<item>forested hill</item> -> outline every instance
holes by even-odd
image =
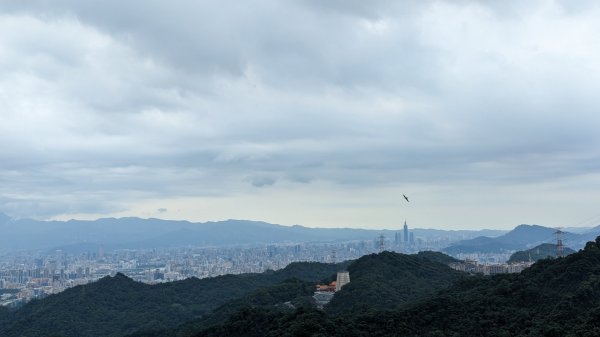
[[[520,251],[513,253],[507,262],[511,263],[533,261],[538,261],[538,260],[550,257],[552,258],[556,257],[557,246],[556,244],[544,243],[528,250]],[[569,255],[575,252],[574,250],[568,247],[563,247],[563,256]]]
[[[2,324],[4,319],[7,318],[9,313],[7,308],[2,306],[0,306],[0,327]]]
[[[94,283],[69,289],[59,294],[50,296],[45,299],[31,302],[15,312],[5,315],[0,311],[0,320],[4,317],[5,321],[0,323],[0,336],[122,336],[142,330],[156,330],[172,328],[180,324],[209,314],[216,308],[231,300],[239,298],[257,289],[278,284],[285,280],[294,279],[309,281],[313,284],[323,279],[329,279],[339,270],[345,268],[347,264],[293,263],[284,269],[257,274],[228,275],[204,279],[189,279],[182,281],[153,285],[136,282],[121,274],[111,277],[106,277]]]
[[[289,279],[272,286],[262,287],[240,298],[232,300],[215,309],[211,314],[198,319],[186,322],[175,329],[171,328],[147,330],[143,329],[126,337],[185,337],[192,336],[198,331],[211,326],[222,323],[237,312],[249,307],[291,312],[295,308],[303,307],[308,308],[314,307],[314,302],[312,298],[315,288],[314,282],[301,281],[296,279]]]
[[[330,313],[335,313],[386,308],[393,308],[406,302],[426,298],[466,276],[466,274],[452,270],[446,264],[457,260],[443,254],[434,252],[424,252],[414,255],[407,255],[388,252],[364,256],[350,264],[347,269],[351,276],[351,282],[338,292],[326,310]],[[190,336],[200,330],[225,321],[233,314],[248,307],[287,312],[292,307],[309,309],[315,306],[312,297],[314,290],[314,284],[298,281],[289,280],[273,286],[260,288],[241,298],[230,301],[213,311],[213,313],[203,318],[186,323],[175,330],[169,329],[165,330],[143,331],[131,336]]]
[[[378,309],[390,309],[411,301],[422,299],[435,294],[442,289],[447,288],[459,279],[466,277],[464,273],[453,270],[445,264],[437,261],[448,263],[456,260],[443,254],[430,252],[413,255],[400,254],[389,252],[364,256],[350,264],[348,269],[352,281],[336,293],[333,299],[326,307],[326,311],[333,313]]]
[[[312,298],[315,283],[333,281],[338,270],[350,270],[352,281],[336,294],[335,299],[327,309],[330,313],[365,309],[392,308],[410,301],[426,298],[466,276],[451,269],[446,264],[456,260],[440,253],[428,252],[411,255],[384,252],[339,264],[305,263],[294,263],[281,270],[255,274],[229,275],[206,279],[194,279],[155,285],[148,285],[134,281],[121,274],[111,277],[106,277],[92,284],[72,288],[39,301],[33,301],[16,311],[5,315],[5,320],[0,326],[0,336],[124,336],[128,335],[145,336],[181,336],[192,335],[205,328],[222,323],[232,315],[246,307],[261,308],[283,312],[293,311],[294,307],[310,310],[314,305]]]
[[[284,314],[262,309],[247,309],[230,318],[226,323],[198,332],[197,336],[267,336],[292,335],[297,332],[306,335],[337,336],[524,336],[530,337],[545,336],[587,337],[600,336],[600,237],[594,242],[589,242],[583,250],[566,257],[550,260],[542,260],[520,274],[507,274],[490,277],[479,276],[466,278],[434,297],[427,300],[410,303],[396,310],[362,312],[339,316],[328,315],[315,310],[301,309],[289,314]]]

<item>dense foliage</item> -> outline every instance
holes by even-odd
[[[445,254],[440,252],[428,251],[421,251],[416,254],[416,256],[422,258],[427,259],[431,261],[441,263],[447,265],[451,263],[459,262],[460,260],[457,259]]]
[[[532,261],[537,261],[541,259],[550,258],[556,257],[557,247],[555,244],[545,243],[527,250],[514,252],[507,262],[512,263]],[[569,255],[575,252],[575,251],[567,247],[563,247],[563,256]]]
[[[311,299],[314,291],[314,282],[308,282],[295,279],[289,279],[279,284],[258,289],[241,298],[230,301],[214,310],[212,314],[196,320],[185,323],[176,329],[168,329],[148,331],[141,331],[127,337],[158,336],[164,337],[171,336],[191,336],[197,331],[226,321],[229,317],[246,308],[262,308],[285,312],[291,312],[297,307],[313,307],[315,302]]]
[[[0,306],[0,325],[1,327],[4,323],[4,320],[8,318],[8,313],[9,315],[8,309],[2,306]]]
[[[332,319],[321,311],[314,309],[310,309],[300,308],[292,313],[283,313],[262,308],[245,308],[229,318],[225,324],[212,327],[197,334],[198,337],[220,337],[224,336],[235,337],[265,337],[270,336],[274,337],[309,336],[319,337],[332,336],[336,335],[336,324],[340,324],[342,321]]]
[[[42,336],[53,335],[70,336],[121,336],[140,331],[158,330],[172,328],[182,323],[201,318],[208,315],[215,309],[231,300],[239,298],[259,288],[274,285],[291,278],[314,282],[330,277],[339,269],[344,268],[346,264],[294,263],[281,270],[256,274],[228,275],[200,280],[195,278],[152,286],[136,282],[118,273],[115,277],[106,277],[97,282],[88,285],[75,287],[38,301],[33,301],[11,314],[6,323],[0,326],[0,336]]]
[[[260,309],[247,309],[233,316],[224,324],[199,332],[198,336],[367,336],[536,336],[550,336],[585,337],[600,336],[600,238],[595,242],[588,243],[584,250],[566,257],[552,260],[542,260],[520,274],[508,274],[491,277],[476,276],[463,279],[447,290],[430,299],[409,303],[395,310],[357,312],[336,316],[313,310],[300,309],[292,313],[283,313]]]
[[[440,288],[447,286],[452,282],[464,275],[438,263],[447,263],[459,261],[439,252],[422,252],[416,255],[407,255],[385,252],[381,254],[366,256],[351,263],[348,268],[352,276],[352,282],[335,296],[339,299],[341,294],[346,294],[338,304],[350,308],[374,308],[378,305],[371,303],[370,293],[378,291],[387,295],[388,299],[397,300],[397,304],[404,302],[403,297],[410,296],[417,298],[425,297]],[[269,309],[290,310],[288,306],[281,306],[280,304],[290,300],[295,307],[310,308],[314,306],[311,296],[314,291],[314,283],[300,282],[296,280],[289,280],[278,285],[259,289],[241,298],[229,302],[217,309],[212,314],[181,329],[179,335],[188,336],[192,328],[207,327],[222,322],[239,310],[247,307]],[[391,283],[386,285],[390,289],[383,289],[383,284],[379,281],[379,277],[370,277],[376,274],[380,274],[379,270],[384,270],[390,277]],[[409,295],[392,296],[392,288],[401,284]],[[354,291],[350,284],[367,284],[363,287],[368,291],[360,292]],[[427,276],[431,277],[426,281],[410,282]],[[373,301],[379,302],[382,306],[386,303],[378,297]],[[426,284],[431,282],[436,284]],[[278,305],[275,309],[273,305]]]
[[[333,299],[326,307],[326,312],[337,313],[349,311],[362,311],[370,309],[391,309],[407,302],[428,297],[449,286],[461,278],[466,277],[464,273],[453,270],[446,265],[435,261],[454,261],[449,257],[445,258],[443,254],[430,252],[417,255],[407,255],[388,252],[377,254],[366,255],[355,261],[347,268],[350,273],[351,282],[343,287],[341,291],[337,292]]]
[[[201,321],[202,325],[207,327],[224,321],[240,309],[247,307],[268,307],[278,305],[284,309],[299,306],[313,305],[312,300],[308,304],[302,300],[307,296],[311,299],[315,289],[315,283],[292,279],[273,286],[260,288],[247,295],[229,302],[216,309]]]

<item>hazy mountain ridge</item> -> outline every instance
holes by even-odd
[[[384,230],[341,228],[310,228],[297,225],[285,226],[258,221],[240,220],[230,220],[215,222],[196,223],[184,221],[132,218],[104,218],[92,221],[77,220],[63,221],[40,221],[29,219],[12,219],[4,215],[0,219],[0,245],[5,249],[47,249],[62,248],[85,249],[86,245],[95,248],[102,244],[107,248],[161,248],[183,246],[249,245],[254,244],[314,242],[327,242],[361,240],[372,240],[382,233],[389,240],[393,240],[395,233],[402,230]],[[500,230],[451,230],[423,229],[411,229],[417,237],[454,237],[458,240],[463,237],[473,237],[484,233],[488,235],[499,235],[505,232]]]
[[[449,254],[454,255],[461,253],[474,253],[478,252],[485,253],[498,253],[508,251],[512,251],[525,250],[543,243],[549,243],[556,242],[556,238],[554,234],[558,229],[536,225],[530,225],[522,224],[505,234],[495,237],[491,237],[483,236],[467,240],[463,240],[444,249],[443,251]],[[566,232],[562,235],[563,244],[574,249],[579,249],[583,247],[586,242],[594,240],[596,236],[600,234],[600,226],[581,234]]]

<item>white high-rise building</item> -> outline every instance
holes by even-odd
[[[345,271],[341,272],[338,272],[337,275],[336,283],[336,287],[335,291],[337,292],[337,291],[341,290],[342,287],[347,284],[350,283],[350,279],[349,272]]]

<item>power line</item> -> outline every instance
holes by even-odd
[[[596,224],[596,222],[600,221],[600,214],[597,214],[590,217],[580,221],[577,223],[573,225],[570,226],[574,227],[578,227],[582,225],[589,224]]]

